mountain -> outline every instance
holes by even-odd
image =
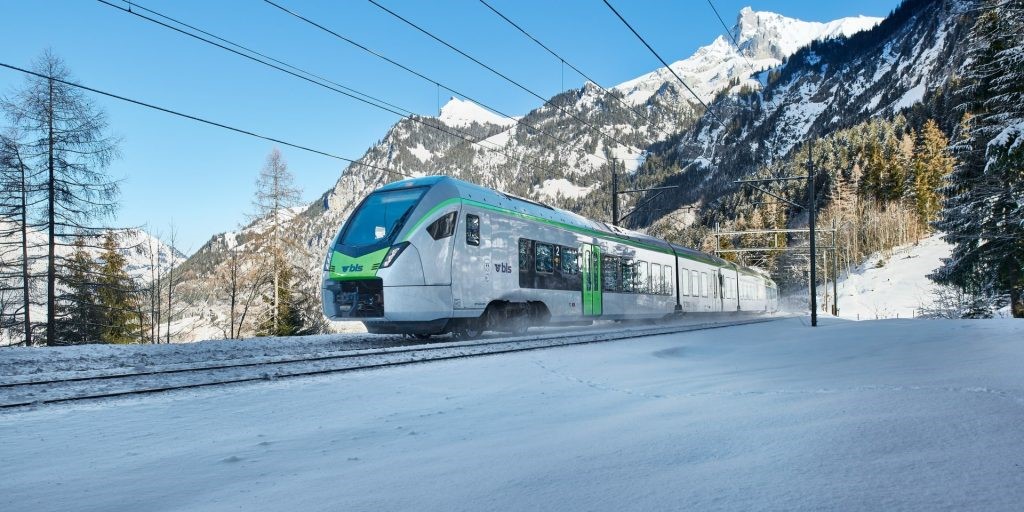
[[[732,181],[783,159],[810,135],[822,135],[871,117],[919,109],[922,101],[934,112],[961,59],[966,17],[955,14],[964,7],[954,0],[907,0],[885,20],[860,16],[819,24],[746,8],[739,12],[730,37],[722,36],[672,66],[711,108],[706,111],[669,73],[657,70],[613,87],[610,94],[591,82],[552,97],[546,104],[511,120],[465,100],[452,98],[437,117],[402,118],[354,164],[344,169],[336,184],[317,201],[290,218],[288,230],[299,238],[304,250],[296,252],[295,262],[308,271],[308,293],[317,294],[320,267],[326,246],[351,210],[369,191],[405,175],[444,174],[560,206],[594,218],[607,219],[610,206],[607,190],[612,160],[634,186],[681,185],[681,191],[656,201],[656,210],[629,218],[630,227],[642,229],[663,218],[684,225],[696,220],[721,197],[737,190]],[[185,295],[206,296],[194,309],[223,312],[223,300],[214,293],[214,278],[232,251],[259,250],[244,243],[252,238],[253,225],[238,232],[217,235],[182,266]],[[644,198],[623,198],[623,212]]]
[[[786,17],[772,12],[756,12],[746,6],[740,12],[729,36],[720,36],[711,43],[698,49],[693,56],[670,64],[670,68],[684,80],[704,102],[710,103],[718,93],[736,79],[746,80],[756,72],[780,66],[786,58],[813,41],[848,36],[875,27],[883,19],[863,16],[843,18],[828,23],[808,22]],[[675,79],[667,69],[659,69],[618,85],[614,89],[621,92],[629,103],[639,105],[647,101],[668,83],[674,83]]]

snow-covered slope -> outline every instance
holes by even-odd
[[[500,126],[514,126],[516,121],[499,115],[492,112],[469,100],[464,100],[452,97],[441,109],[438,119],[448,125],[457,127],[461,126],[466,127],[470,126],[475,123],[483,125],[490,124]]]
[[[857,322],[829,319],[813,330],[796,318],[766,324],[307,378],[287,379],[76,404],[33,407],[0,413],[0,458],[8,469],[0,482],[0,505],[6,511],[125,510],[198,511],[487,511],[491,510],[622,511],[937,511],[1019,512],[1024,501],[1024,445],[1020,439],[1024,415],[1024,323],[1015,320],[973,321],[923,320]],[[151,355],[151,347],[123,347]],[[225,343],[225,351],[243,344]]]
[[[922,308],[932,304],[938,286],[926,277],[941,265],[941,259],[950,256],[951,246],[942,240],[940,233],[922,240],[918,243],[900,247],[887,254],[875,254],[838,283],[839,313],[842,318],[864,320],[894,318],[909,318],[919,315]],[[819,286],[819,297],[832,294],[832,286]]]
[[[778,66],[786,58],[812,41],[850,35],[875,27],[882,19],[863,16],[843,18],[828,23],[808,22],[769,12],[755,12],[748,6],[740,11],[732,33],[736,38],[737,45],[728,36],[719,36],[712,43],[700,48],[692,57],[672,63],[670,67],[686,82],[703,101],[710,102],[716,93],[727,86],[733,78],[744,79],[762,70]],[[675,78],[663,67],[653,72],[625,82],[614,87],[625,95],[626,100],[635,105],[644,103],[667,84],[674,82]]]

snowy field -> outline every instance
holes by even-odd
[[[826,319],[813,331],[796,318],[770,323],[602,344],[433,363],[344,375],[278,381],[141,398],[10,411],[0,414],[0,457],[7,473],[0,481],[0,511],[227,510],[1022,510],[1024,493],[1024,323],[1012,320],[970,321],[904,320],[860,322]]]
[[[941,266],[942,259],[950,256],[951,246],[941,239],[941,233],[923,239],[917,244],[910,244],[896,248],[887,254],[874,254],[849,275],[840,279],[838,284],[840,317],[853,320],[866,320],[915,317],[920,314],[922,307],[930,305],[933,301],[937,285],[926,276]],[[827,292],[831,307],[832,284],[818,286],[819,306]],[[806,306],[807,299],[805,294],[793,299]]]

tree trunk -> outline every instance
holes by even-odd
[[[56,286],[55,241],[56,232],[55,225],[55,179],[54,156],[54,127],[53,80],[49,79],[49,103],[47,107],[48,127],[48,181],[47,185],[48,195],[48,223],[47,286],[47,322],[46,331],[47,345],[56,345],[56,305],[55,290]]]
[[[21,186],[21,209],[22,259],[23,297],[24,319],[24,330],[25,346],[32,346],[32,338],[30,308],[31,304],[30,297],[30,277],[29,268],[27,232],[27,179],[25,171],[25,166],[21,159],[19,150],[18,158],[19,162]]]
[[[1024,318],[1024,287],[1019,286],[1010,288],[1011,310],[1012,316],[1015,318]]]

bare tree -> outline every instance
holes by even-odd
[[[20,291],[22,296],[20,307],[10,312],[11,321],[3,321],[9,309],[6,304],[0,308],[0,325],[9,324],[13,325],[19,312],[22,318],[23,334],[23,343],[27,346],[32,345],[31,300],[31,280],[28,229],[29,231],[30,189],[28,167],[22,157],[16,134],[0,135],[0,171],[4,171],[0,178],[0,191],[4,192],[0,198],[0,215],[14,221],[14,227],[1,226],[0,231],[5,241],[0,246],[0,251],[6,254],[13,244],[17,244],[14,248],[20,254],[11,261],[20,261],[20,279],[11,279],[16,270],[4,270],[9,265],[0,265],[0,294],[13,297],[13,292]],[[16,233],[20,236],[16,241],[9,237]]]
[[[290,264],[285,255],[287,245],[282,228],[286,210],[298,204],[300,200],[300,191],[294,184],[294,180],[279,150],[275,148],[269,154],[257,180],[254,202],[254,217],[269,222],[269,233],[265,233],[263,244],[269,254],[271,294],[269,318],[273,331],[278,332],[282,321],[281,314],[280,292],[282,284],[282,276],[288,274]]]
[[[47,296],[46,344],[57,344],[56,327],[58,273],[57,268],[57,247],[70,245],[69,240],[103,229],[95,224],[111,217],[117,208],[118,184],[107,176],[105,169],[117,154],[117,140],[107,135],[107,121],[104,113],[75,88],[63,83],[70,80],[70,73],[61,59],[48,50],[34,63],[34,71],[48,78],[28,76],[24,87],[11,98],[5,98],[0,105],[12,122],[23,134],[25,141],[22,145],[24,160],[41,169],[41,192],[45,197],[41,215],[47,234]]]

